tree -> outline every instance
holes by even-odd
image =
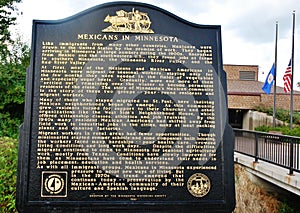
[[[7,58],[10,54],[8,46],[13,44],[13,39],[12,41],[10,30],[9,32],[9,27],[16,24],[16,17],[17,13],[13,13],[18,11],[16,5],[15,7],[15,3],[19,3],[22,1],[20,0],[0,0],[0,58],[1,64],[10,58]]]
[[[10,61],[0,65],[0,110],[8,111],[12,112],[16,106],[16,105],[24,103],[25,89],[26,69],[28,67],[30,59],[29,49],[27,45],[20,41],[18,42],[14,42],[14,46],[13,48],[17,50],[15,51],[22,52],[17,54],[12,51],[12,56],[10,57]]]
[[[17,137],[18,133],[18,129],[23,119],[24,110],[25,94],[26,69],[29,65],[30,57],[30,51],[28,45],[20,41],[16,42],[15,40],[13,48],[11,52],[10,60],[8,62],[0,64],[0,136]],[[18,54],[13,52],[18,51]]]
[[[20,37],[13,39],[9,30],[10,26],[15,25],[18,11],[14,3],[18,3],[22,0],[0,0],[0,136],[5,136],[16,137],[18,134],[18,128],[23,118],[25,95],[25,90],[26,68],[28,67],[30,58],[30,50],[27,44],[21,41]]]

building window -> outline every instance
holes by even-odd
[[[240,80],[249,81],[255,81],[255,72],[253,71],[240,71],[239,74],[239,78]]]

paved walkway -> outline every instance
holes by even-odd
[[[235,162],[247,167],[249,172],[282,188],[300,196],[300,173],[296,172],[295,171],[293,175],[289,175],[289,170],[260,160],[258,162],[254,162],[254,158],[238,153],[235,152],[234,157]]]

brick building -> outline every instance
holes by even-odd
[[[262,89],[264,83],[258,81],[258,65],[233,65],[225,64],[224,69],[227,74],[227,88],[228,98],[229,120],[230,124],[235,128],[243,128],[243,120],[248,112],[258,106],[268,107],[273,107],[273,91],[274,87],[272,87],[271,94],[267,95]],[[282,87],[276,86],[276,108],[279,109],[280,108],[288,110],[290,109],[290,93],[285,93]],[[293,102],[295,111],[300,111],[300,92],[294,90]]]

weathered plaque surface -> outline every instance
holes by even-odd
[[[55,21],[33,21],[33,31],[31,64],[27,75],[25,118],[20,133],[17,200],[17,204],[19,212],[110,212],[114,211],[157,212],[229,212],[234,208],[235,200],[233,173],[233,135],[227,119],[226,77],[222,68],[221,27],[193,24],[157,7],[138,3],[120,2],[101,5],[66,19]]]

